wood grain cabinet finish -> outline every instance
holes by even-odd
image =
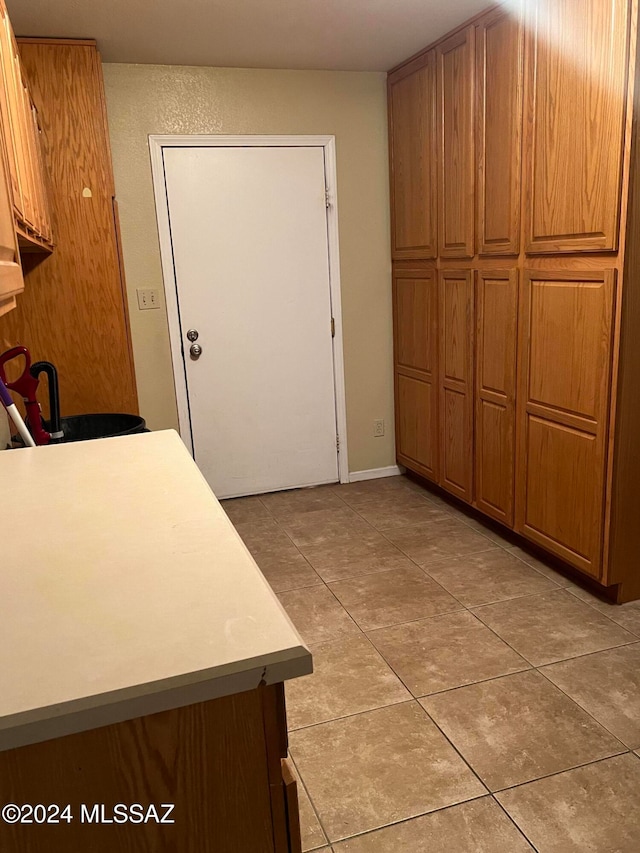
[[[438,482],[438,445],[439,441],[438,422],[438,310],[436,273],[434,269],[421,268],[410,270],[394,270],[393,283],[396,407],[396,436],[398,460],[429,479]]]
[[[41,137],[38,119],[19,54],[17,44],[3,0],[0,1],[0,115],[7,159],[7,165],[12,204],[21,248],[28,251],[50,251],[52,247],[51,222],[47,184],[47,177],[43,168]]]
[[[390,130],[390,151],[392,218],[392,258],[397,259],[434,259],[437,253],[436,85],[435,52],[430,52],[419,62],[411,65],[396,77],[389,79],[388,92]]]
[[[13,101],[16,92],[11,90],[13,84],[14,74],[12,65],[13,59],[9,36],[10,28],[7,12],[4,2],[0,0],[0,113],[2,117],[2,133],[6,149],[10,179],[12,201],[15,206],[15,212],[18,216],[22,209],[22,204],[18,168],[18,158],[20,154],[16,137],[16,130],[13,125],[15,118],[13,112]]]
[[[526,252],[569,252],[615,250],[618,245],[625,111],[627,97],[629,0],[554,0],[549,3],[529,3],[528,86],[528,181],[526,207]]]
[[[477,139],[479,164],[477,197],[478,211],[478,254],[483,255],[518,255],[520,248],[522,132],[523,114],[523,28],[520,20],[512,15],[508,9],[500,8],[478,21],[476,33],[477,69]]]
[[[514,503],[515,421],[518,286],[518,269],[499,270],[481,270],[477,272],[476,398],[475,461],[476,483],[476,505],[481,510],[509,527],[513,526]]]
[[[98,853],[301,853],[296,783],[281,760],[286,757],[286,732],[273,714],[278,695],[283,696],[283,683],[264,687],[0,752],[0,794],[3,801],[68,803],[75,820],[39,826],[0,823],[0,849],[5,853],[64,853],[86,851]],[[82,804],[104,803],[106,815],[112,815],[114,803],[156,804],[159,816],[165,813],[161,803],[174,804],[174,825],[150,821],[140,824],[112,822],[111,826],[80,820]]]
[[[11,195],[11,188],[6,154],[0,137],[0,316],[6,313],[15,307],[15,297],[24,290],[24,282],[19,253]]]
[[[138,407],[123,270],[119,253],[117,219],[100,57],[94,41],[19,39],[19,47],[42,126],[45,164],[51,181],[51,199],[56,228],[56,248],[47,258],[24,256],[25,289],[17,308],[0,321],[0,350],[26,341],[34,359],[46,359],[56,364],[59,374],[62,415],[92,412],[137,412]]]
[[[474,27],[468,27],[443,42],[436,47],[439,136],[439,255],[443,258],[472,258],[474,254],[474,197],[475,175],[474,146],[474,82],[475,78]]]
[[[603,523],[603,500],[606,468],[609,398],[611,380],[615,270],[599,272],[525,272],[521,306],[520,352],[522,365],[519,390],[520,428],[518,451],[518,495],[517,528],[531,539],[589,574],[600,577]]]
[[[526,0],[521,4],[503,4],[486,10],[389,73],[396,80],[435,51],[438,123],[438,255],[433,263],[438,274],[439,485],[597,581],[621,602],[640,599],[640,452],[640,349],[637,344],[640,314],[640,51],[638,47],[639,0]],[[408,392],[396,385],[398,417],[408,412]],[[417,420],[423,416],[412,398],[412,435],[427,435]],[[408,469],[422,473],[408,456],[397,456]]]
[[[441,461],[440,484],[454,495],[468,502],[473,500],[473,414],[474,302],[473,273],[469,270],[442,270],[439,275],[440,331],[440,444]]]

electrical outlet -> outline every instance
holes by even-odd
[[[151,289],[137,289],[137,297],[139,310],[147,310],[160,308],[160,294],[158,289],[153,288]]]
[[[373,433],[374,437],[379,437],[384,436],[385,431],[384,430],[384,419],[375,419],[374,424]]]

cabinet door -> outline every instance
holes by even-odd
[[[399,462],[411,470],[437,482],[438,476],[438,388],[437,365],[437,327],[438,323],[436,270],[423,268],[414,270],[394,270],[393,283],[397,456]]]
[[[492,271],[482,270],[477,272],[477,343],[476,368],[477,374],[475,459],[476,463],[476,502],[479,509],[509,526],[513,525],[515,446],[515,403],[517,328],[517,269]]]
[[[437,175],[436,162],[437,150],[435,53],[431,51],[417,63],[411,64],[389,80],[390,161],[391,177],[392,253],[393,259],[431,259],[437,256],[436,233]]]
[[[484,255],[507,254],[518,255],[520,246],[521,171],[523,105],[523,29],[520,19],[502,8],[483,17],[478,24],[476,33],[478,106],[477,141],[479,149],[478,194],[478,253]]]
[[[11,187],[8,172],[6,153],[0,138],[0,316],[15,307],[15,296],[22,291],[24,287],[23,276],[16,236],[14,215],[12,203]]]
[[[28,183],[32,206],[32,214],[30,223],[37,234],[41,234],[43,230],[43,218],[42,211],[44,204],[41,194],[41,178],[39,174],[39,169],[37,147],[39,140],[35,135],[34,120],[30,96],[27,88],[22,78],[21,89],[21,116],[27,173],[24,178]]]
[[[474,254],[474,176],[475,169],[474,154],[474,27],[469,27],[440,44],[437,48],[437,72],[439,127],[439,255],[444,258],[471,258]]]
[[[528,121],[528,188],[526,204],[526,251],[530,253],[616,250],[618,243],[619,213],[628,59],[629,0],[554,0],[550,3],[531,3],[530,41],[527,53]]]
[[[17,168],[21,206],[20,211],[22,221],[27,225],[34,226],[34,209],[28,134],[31,128],[27,125],[21,71],[16,42],[8,17],[6,15],[2,21],[4,29],[2,40],[4,72],[7,76],[6,90],[9,104],[9,112],[13,145],[17,159]],[[3,55],[6,49],[6,61]]]
[[[10,115],[11,105],[8,87],[12,84],[13,78],[12,61],[12,53],[8,36],[7,12],[4,2],[0,0],[0,111],[2,118],[2,132],[4,137],[7,154],[8,173],[10,177],[11,197],[17,213],[21,213],[22,205],[18,173],[18,157]]]
[[[516,526],[519,532],[591,575],[600,577],[605,493],[606,447],[608,428],[615,271],[601,272],[525,272],[523,292],[521,296],[519,418]]]
[[[440,484],[453,494],[469,502],[473,499],[473,396],[474,302],[472,271],[442,270],[440,274],[439,298],[440,304],[440,340],[441,412],[440,421],[441,443],[441,471]]]

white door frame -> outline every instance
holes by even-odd
[[[169,330],[180,434],[193,456],[193,440],[188,397],[186,371],[172,248],[163,152],[163,148],[193,147],[323,147],[327,198],[327,230],[331,309],[335,327],[335,335],[332,340],[336,410],[336,422],[338,445],[338,470],[340,483],[349,483],[344,365],[342,326],[338,223],[335,137],[331,135],[193,135],[149,135],[149,144],[164,285],[165,300]]]

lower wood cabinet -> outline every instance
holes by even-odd
[[[603,583],[607,583],[606,526],[608,522],[606,500],[612,387],[616,270],[519,270],[516,266],[488,269],[435,269],[414,262],[412,269],[394,266],[394,298],[397,456],[399,463],[440,485],[444,489]]]
[[[475,447],[476,504],[479,509],[508,526],[512,526],[514,517],[515,417],[518,286],[518,269],[477,270],[476,308],[477,314]]]
[[[0,849],[5,853],[63,853],[86,851],[93,853],[257,853],[300,853],[301,845],[296,782],[286,762],[287,738],[283,683],[223,697],[0,752],[0,801],[4,803],[54,803],[68,805],[73,821],[38,825],[0,823]],[[173,804],[173,824],[114,822],[110,825],[80,820],[84,803],[92,813],[93,804],[102,804],[106,816],[112,815],[115,803],[155,805],[161,817],[168,811],[160,804]]]
[[[441,457],[440,484],[456,496],[471,503],[473,496],[473,421],[474,307],[474,295],[473,274],[472,270],[441,270],[439,274],[440,329],[439,340],[440,372],[440,451]]]
[[[436,269],[424,267],[411,269],[395,269],[393,279],[393,293],[395,354],[396,428],[397,455],[400,462],[428,479],[437,482],[439,471],[439,451],[438,410],[439,383],[437,367],[438,355],[438,306]]]
[[[615,270],[598,272],[555,272],[525,271],[521,299],[518,465],[518,489],[516,530],[591,575],[601,578],[605,484],[612,358],[612,342],[615,287]]]

